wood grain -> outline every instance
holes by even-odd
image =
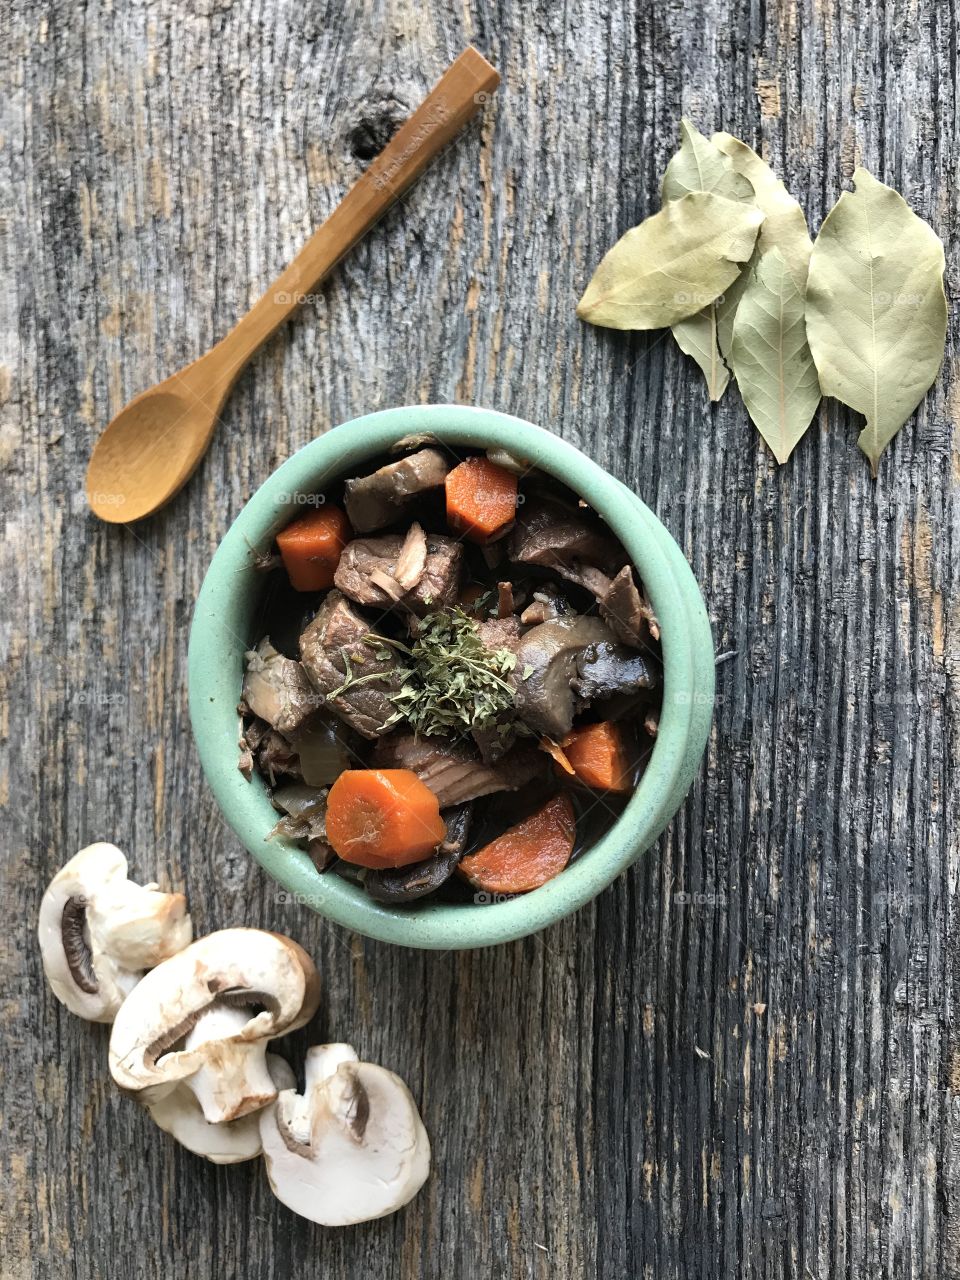
[[[597,4],[297,0],[147,0],[76,7],[14,0],[0,14],[0,261],[0,484],[4,517],[0,795],[5,803],[0,1268],[3,1277],[401,1276],[890,1278],[960,1276],[960,1045],[956,1029],[960,710],[960,478],[957,319],[941,380],[870,479],[850,414],[829,405],[784,469],[776,469],[733,392],[711,409],[698,373],[662,335],[622,336],[581,326],[573,305],[604,249],[657,204],[658,183],[682,114],[759,146],[818,225],[859,162],[897,187],[947,242],[948,293],[957,290],[958,45],[955,6],[902,0]],[[705,589],[721,653],[717,719],[701,778],[659,847],[588,909],[540,937],[489,952],[423,956],[361,940],[283,902],[225,828],[200,777],[186,715],[185,656],[191,607],[213,548],[250,493],[288,453],[334,423],[382,406],[429,399],[481,402],[550,425],[633,486],[678,537]],[[339,1036],[411,1080],[435,1144],[435,1176],[408,1211],[380,1223],[329,1233],[295,1219],[274,1201],[257,1166],[212,1169],[176,1147],[107,1084],[105,1031],[78,1023],[45,991],[32,930],[45,881],[82,844],[106,836],[130,851],[136,871],[187,889],[199,931],[251,921],[292,933],[318,958],[326,990],[315,1038]],[[494,102],[246,371],[199,473],[168,510],[137,528],[106,528],[85,511],[82,471],[97,431],[128,398],[209,346],[263,290],[465,43],[475,42],[505,77]]]

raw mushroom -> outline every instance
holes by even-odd
[[[304,1094],[286,1090],[260,1117],[261,1140],[270,1186],[279,1200],[296,1213],[324,1226],[341,1226],[379,1218],[402,1207],[417,1193],[429,1174],[430,1144],[415,1103],[404,1082],[381,1066],[359,1062],[355,1051],[348,1045],[328,1045],[309,1049],[306,1059]]]
[[[181,1083],[171,1093],[146,1108],[156,1124],[190,1151],[216,1164],[233,1164],[252,1159],[261,1154],[259,1115],[253,1112],[234,1121],[212,1124],[205,1119],[201,1106],[188,1086]],[[278,1091],[294,1088],[296,1083],[295,1075],[287,1063],[277,1055],[266,1053],[266,1065],[271,1078]]]
[[[272,1102],[278,1093],[266,1067],[266,1042],[306,1023],[318,1007],[319,981],[313,962],[293,940],[260,930],[239,928],[219,931],[201,939],[148,974],[121,1006],[114,1024],[109,1051],[111,1074],[120,1088],[152,1106],[182,1084],[191,1089],[207,1121],[214,1124],[237,1119]]]
[[[192,925],[183,894],[161,893],[155,883],[141,886],[127,879],[128,864],[125,855],[113,844],[98,842],[83,849],[72,858],[53,879],[45,892],[40,908],[38,934],[44,970],[55,996],[72,1012],[87,1020],[109,1023],[144,972],[185,948],[192,939]]]

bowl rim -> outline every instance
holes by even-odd
[[[257,861],[282,886],[277,900],[303,903],[338,924],[383,941],[417,948],[451,950],[494,945],[534,933],[582,907],[612,882],[653,843],[680,804],[702,755],[713,699],[713,647],[699,589],[676,543],[638,497],[567,441],[521,418],[474,406],[422,405],[383,410],[351,420],[314,439],[274,471],[244,505],[215,552],[198,595],[189,639],[188,674],[190,714],[202,768],[225,819]],[[503,447],[565,484],[587,501],[621,541],[641,576],[661,625],[664,662],[663,704],[656,743],[638,787],[608,831],[561,874],[537,890],[500,901],[456,905],[425,902],[406,908],[378,904],[349,880],[316,872],[307,854],[286,841],[264,837],[277,818],[258,775],[248,784],[237,768],[239,718],[236,709],[242,675],[242,653],[254,640],[243,635],[255,607],[255,593],[248,590],[255,554],[269,549],[277,530],[292,519],[291,505],[408,436],[430,434],[448,447]],[[709,675],[704,658],[704,642],[709,648]]]

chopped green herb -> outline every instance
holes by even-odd
[[[431,613],[421,621],[416,639],[410,648],[393,640],[386,642],[409,657],[409,665],[401,670],[402,687],[390,697],[401,714],[418,735],[433,736],[510,724],[515,715],[514,689],[506,678],[516,666],[516,655],[506,649],[490,650],[483,643],[476,622],[459,607]]]

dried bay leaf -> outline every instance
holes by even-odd
[[[577,316],[591,323],[619,329],[643,330],[668,327],[695,313],[723,293],[752,253],[763,215],[756,205],[736,202],[711,193],[691,193],[667,203],[660,211],[626,233],[601,260],[577,307]]]
[[[884,448],[917,406],[937,375],[944,354],[947,314],[943,284],[944,252],[942,243],[927,223],[912,212],[900,195],[859,167],[854,174],[854,192],[844,192],[824,221],[811,255],[807,291],[807,335],[823,393],[837,398],[868,419],[857,443],[870,460],[873,476]]]
[[[755,269],[747,268],[748,281],[742,295],[733,325],[732,362],[738,386],[751,418],[780,464],[785,463],[812,420],[821,395],[817,372],[806,340],[804,295],[779,249],[774,248],[761,257]]]
[[[662,198],[664,202],[677,199],[691,192],[710,192],[734,201],[749,203],[754,202],[754,190],[749,180],[736,171],[728,159],[687,120],[681,121],[681,147],[668,164],[662,183]],[[710,401],[719,400],[730,381],[730,372],[720,353],[717,335],[718,302],[711,302],[700,312],[672,326],[673,335],[682,351],[695,360],[705,377]]]
[[[692,192],[709,192],[735,201],[754,202],[754,189],[749,179],[741,175],[715,145],[701,134],[688,119],[681,119],[681,147],[668,164],[663,177],[661,192],[663,202],[677,199]]]
[[[721,398],[730,381],[730,370],[721,355],[717,336],[717,319],[718,303],[714,302],[696,314],[673,325],[672,333],[682,351],[695,360],[704,375],[710,400],[715,402]]]
[[[711,140],[715,147],[728,158],[735,170],[750,182],[758,205],[766,216],[757,241],[756,253],[758,257],[775,248],[779,250],[801,291],[805,288],[809,261],[813,245],[802,207],[787,191],[783,183],[761,157],[746,144],[728,133],[715,133]]]
[[[750,267],[755,268],[761,256],[775,248],[780,251],[801,292],[805,289],[812,244],[803,210],[771,168],[754,150],[740,140],[727,133],[712,134],[711,142],[726,157],[737,172],[751,183],[757,204],[765,215]],[[749,268],[726,291],[722,304],[718,304],[718,342],[723,356],[729,359],[731,355],[734,319],[739,302],[750,278]]]

